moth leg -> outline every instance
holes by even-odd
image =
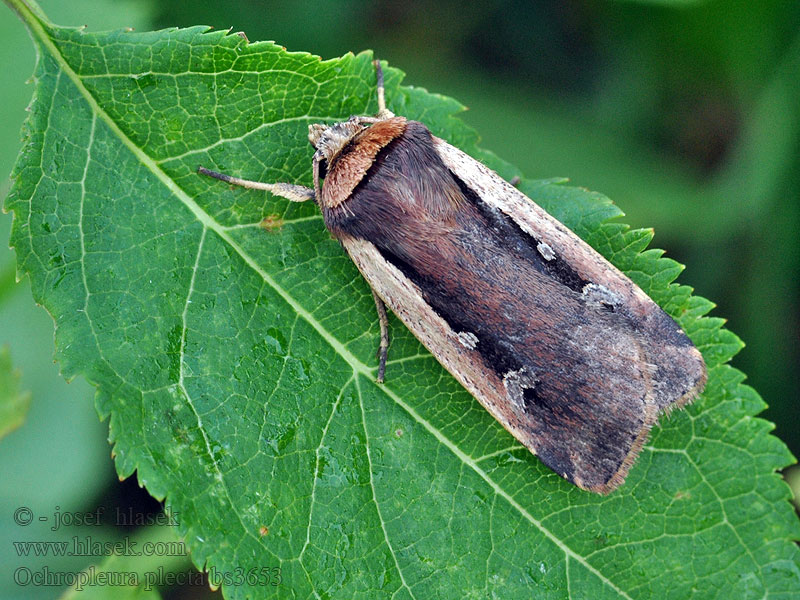
[[[380,327],[380,345],[377,354],[379,358],[379,363],[377,379],[377,383],[383,383],[388,354],[389,342],[388,319],[385,304],[375,291],[371,290],[378,314]]]
[[[386,108],[385,97],[384,79],[380,60],[377,59],[372,62],[376,70],[377,84],[377,89],[378,111],[377,116],[380,121],[394,116],[394,114]]]
[[[207,169],[202,166],[198,168],[198,173],[215,178],[230,184],[252,189],[266,191],[294,202],[301,202],[309,200],[314,200],[315,196],[314,190],[303,186],[285,183],[266,183],[242,179]]]

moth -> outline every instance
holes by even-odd
[[[292,201],[314,201],[320,208],[328,231],[338,239],[371,288],[381,324],[378,381],[383,381],[389,343],[386,305],[442,364],[513,436],[555,472],[582,489],[605,494],[621,485],[659,415],[689,403],[702,391],[707,377],[703,357],[677,323],[626,276],[512,185],[473,158],[431,134],[425,125],[387,111],[380,61],[375,61],[379,112],[374,117],[354,116],[340,123],[309,125],[309,141],[315,149],[312,161],[313,188],[285,183],[264,183],[241,179],[199,167],[200,173],[234,184],[269,192]]]

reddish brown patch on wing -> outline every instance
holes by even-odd
[[[393,140],[403,134],[406,128],[406,119],[402,117],[394,117],[374,124],[362,132],[344,149],[342,153],[329,168],[322,191],[322,205],[329,208],[334,208],[349,198],[353,191],[372,164],[379,151],[385,147]]]

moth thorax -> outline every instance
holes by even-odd
[[[310,142],[325,158],[330,163],[353,138],[360,132],[365,129],[365,125],[358,121],[357,118],[351,118],[350,120],[336,123],[332,125],[318,124],[309,125],[309,134],[308,138]]]

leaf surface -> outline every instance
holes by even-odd
[[[67,377],[81,373],[98,388],[97,408],[109,421],[119,475],[133,474],[177,513],[195,563],[225,573],[280,566],[280,587],[237,581],[223,587],[227,597],[468,598],[502,597],[585,598],[790,597],[800,581],[798,549],[791,541],[800,531],[787,500],[790,492],[773,471],[792,461],[783,443],[768,434],[771,424],[753,417],[765,404],[728,362],[742,343],[707,313],[714,305],[673,282],[682,267],[647,248],[653,234],[610,220],[622,214],[605,196],[553,182],[524,181],[521,189],[613,261],[683,325],[705,356],[711,373],[706,393],[691,408],[662,421],[621,490],[605,498],[581,491],[557,477],[519,445],[460,387],[395,319],[387,384],[375,385],[377,322],[368,288],[326,229],[316,208],[224,186],[195,174],[198,164],[250,179],[311,184],[307,125],[375,111],[374,74],[368,53],[328,61],[204,28],[95,34],[50,26],[17,0],[10,0],[30,27],[39,52],[35,98],[7,207],[15,213],[12,237],[20,271],[30,274],[34,295],[56,319],[58,358]],[[451,99],[400,85],[401,72],[387,70],[389,109],[426,123],[432,130],[510,178],[515,169],[477,148],[477,136],[454,116],[463,108]]]

